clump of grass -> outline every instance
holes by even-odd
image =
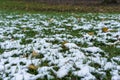
[[[5,50],[6,49],[2,49],[0,46],[0,54],[4,52]]]
[[[19,57],[19,55],[18,54],[14,54],[10,57]]]
[[[111,80],[112,76],[110,72],[112,71],[109,70],[104,71],[106,72],[106,77],[102,80]]]
[[[103,80],[104,76],[104,75],[96,72],[92,72],[90,73],[96,77],[96,79],[101,80]]]
[[[26,37],[35,37],[36,33],[37,34],[39,33],[37,31],[29,30],[30,31],[25,31],[24,33]]]
[[[120,64],[120,60],[114,60],[113,58],[113,61],[117,63],[119,66]]]
[[[115,57],[119,55],[120,55],[119,49],[120,51],[120,49],[115,47],[116,46],[101,46],[101,49],[105,51],[105,53],[108,53],[110,58]]]
[[[33,41],[30,39],[26,40],[26,38],[25,38],[21,39],[20,45],[21,44],[25,44],[23,45],[28,44],[29,44]]]
[[[0,39],[0,42],[4,42],[4,40],[2,39]]]
[[[1,77],[0,80],[3,80]]]
[[[41,61],[41,64],[39,65],[40,67],[45,66],[49,66],[49,61],[45,60],[46,61]]]
[[[26,65],[26,63],[22,62],[20,62],[20,65]]]
[[[45,56],[44,55],[39,53],[40,54],[36,56],[36,58],[41,59]]]
[[[92,61],[89,65],[92,67],[95,67],[96,69],[101,68],[101,65],[97,63],[93,62]]]

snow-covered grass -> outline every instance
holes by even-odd
[[[9,14],[0,12],[0,76],[1,80],[57,80],[97,80],[95,79],[104,80],[119,80],[120,78],[120,14],[90,14],[92,13],[84,14],[70,14],[67,16],[63,14],[62,15],[36,14],[25,14],[13,13]]]

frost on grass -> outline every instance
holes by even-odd
[[[98,15],[92,14],[71,14],[67,16],[61,15],[54,15],[54,16],[39,14],[22,14],[20,15],[15,13],[13,14],[0,13],[1,17],[0,18],[0,78],[4,80],[29,80],[46,79],[50,80],[51,79],[59,79],[57,78],[68,80],[72,79],[77,78],[81,80],[94,80],[98,79],[103,80],[101,79],[110,80],[108,79],[115,80],[119,80],[120,78],[120,61],[119,57],[120,39],[120,15],[118,14],[96,14]],[[107,30],[103,31],[103,28]]]

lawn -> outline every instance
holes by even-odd
[[[28,13],[2,12],[1,10],[0,15],[0,76],[1,80],[98,80],[119,80],[120,78],[120,14],[95,13],[60,13]]]
[[[54,12],[52,11],[59,12],[83,12],[81,13],[85,12],[83,13],[89,12],[87,13],[92,12],[93,14],[93,12],[97,13],[95,12],[99,13],[98,12],[106,13],[110,12],[108,13],[120,13],[120,3],[116,4],[106,5],[98,3],[98,4],[93,3],[89,4],[82,3],[78,5],[64,5],[58,4],[54,5],[42,3],[36,2],[32,2],[28,0],[29,1],[25,0],[0,0],[0,10],[4,10],[15,11],[32,12],[39,12],[46,11],[46,12],[50,11]]]

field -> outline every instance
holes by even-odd
[[[43,13],[39,14],[27,13],[16,13],[14,12],[10,13],[4,12],[0,12],[0,76],[1,80],[119,80],[120,78],[120,14],[90,13],[83,13],[85,14],[79,13],[60,13]]]
[[[46,11],[46,12],[50,11],[54,12],[52,11],[59,12],[81,12],[79,13],[83,12],[81,13],[85,12],[84,13],[88,12],[92,12],[92,13],[94,12],[97,13],[95,12],[99,13],[97,12],[104,13],[120,13],[120,3],[116,4],[106,5],[98,3],[89,3],[85,2],[78,5],[71,5],[67,4],[69,5],[55,4],[55,5],[40,3],[36,2],[32,2],[32,0],[28,1],[30,0],[0,0],[0,10],[4,10],[15,11],[34,12],[39,12]]]

